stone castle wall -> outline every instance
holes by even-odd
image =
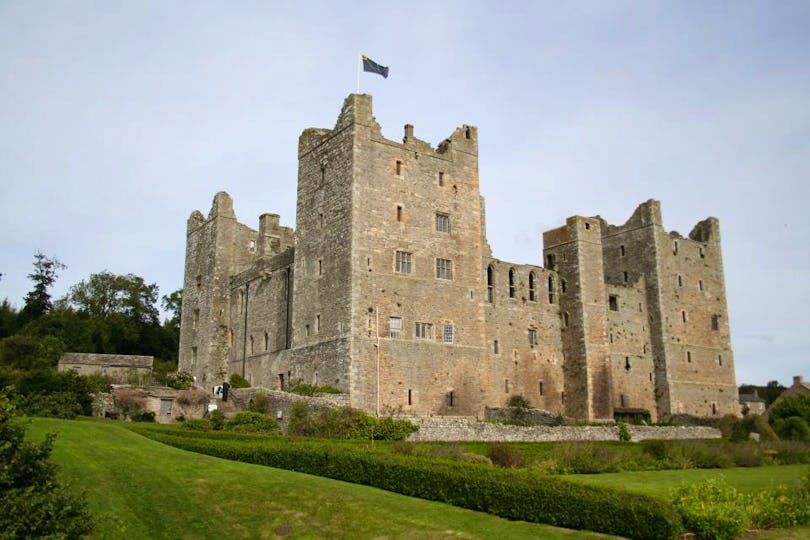
[[[306,129],[300,137],[296,231],[278,225],[278,215],[263,214],[258,232],[237,222],[229,196],[218,193],[207,219],[197,211],[189,218],[179,368],[191,370],[200,385],[223,380],[230,373],[243,373],[253,384],[280,389],[292,381],[333,386],[348,394],[351,405],[372,413],[480,415],[486,407],[504,406],[511,395],[522,395],[537,407],[583,420],[612,420],[614,413],[649,410],[655,420],[676,413],[713,417],[738,410],[717,221],[711,218],[698,224],[687,239],[663,229],[658,201],[644,202],[624,225],[614,226],[597,217],[571,216],[563,227],[544,233],[543,266],[514,264],[493,258],[486,240],[484,207],[479,188],[477,128],[463,125],[435,148],[415,137],[413,126],[406,126],[402,142],[385,139],[372,113],[370,96],[352,95],[346,101],[333,129]]]

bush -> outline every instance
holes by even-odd
[[[41,537],[56,538],[78,538],[92,531],[93,521],[87,510],[85,500],[72,494],[57,482],[57,468],[49,459],[55,437],[51,433],[42,443],[35,445],[24,440],[25,428],[13,419],[13,408],[5,393],[0,393],[0,470],[0,536],[4,539],[17,539]]]
[[[781,398],[774,402],[768,412],[769,418],[769,422],[774,426],[780,420],[784,420],[796,416],[802,418],[810,424],[810,394],[799,395],[791,396]]]
[[[266,394],[259,392],[254,395],[249,403],[248,410],[259,413],[266,414],[271,414],[271,403],[269,398]]]
[[[72,371],[58,372],[54,370],[37,370],[23,373],[16,381],[14,385],[14,393],[19,407],[28,414],[43,416],[54,416],[62,418],[72,418],[78,415],[91,415],[93,399],[91,393],[99,391],[99,386],[105,386],[103,379],[95,376],[91,377],[81,376]],[[62,394],[56,398],[47,397],[55,394]],[[32,412],[27,411],[29,406],[33,407]],[[64,410],[60,409],[60,403],[64,406]]]
[[[17,406],[29,416],[50,417],[65,419],[73,419],[82,414],[83,410],[82,405],[78,402],[76,394],[68,392],[56,392],[54,393],[37,393],[19,397],[16,402]]]
[[[226,430],[244,433],[271,433],[280,431],[280,426],[276,420],[266,415],[260,413],[248,411],[244,411],[237,414],[225,423]]]
[[[761,442],[775,441],[779,438],[773,429],[763,417],[757,414],[749,414],[744,417],[743,422],[746,426],[749,434],[752,432],[759,434]]]
[[[311,414],[305,402],[297,402],[292,407],[288,424],[288,435],[340,439],[383,440],[401,440],[417,430],[418,426],[407,420],[399,420],[388,417],[374,417],[349,407],[341,407],[330,409],[323,409]]]
[[[152,411],[138,410],[131,413],[129,417],[131,421],[136,422],[155,422],[155,413]]]
[[[130,418],[132,414],[137,411],[144,410],[146,405],[146,400],[142,391],[135,389],[124,388],[118,390],[113,393],[113,400],[116,408],[123,414],[125,418]]]
[[[166,383],[169,387],[180,390],[185,390],[191,388],[194,383],[194,378],[192,374],[186,371],[179,372],[168,374]]]
[[[525,463],[523,455],[517,448],[505,443],[496,443],[490,446],[487,456],[491,461],[495,465],[506,468],[514,468],[523,467]]]
[[[749,505],[750,523],[751,527],[758,529],[785,528],[806,524],[810,515],[810,497],[800,489],[791,489],[786,486],[781,485],[768,490],[762,491],[751,496]]]
[[[521,395],[511,395],[507,402],[507,406],[512,407],[523,409],[528,409],[532,408],[531,403],[525,398]]]
[[[230,459],[276,467],[367,485],[413,497],[428,499],[488,513],[512,520],[521,520],[577,529],[585,529],[632,538],[666,539],[675,537],[682,529],[680,518],[670,505],[660,499],[604,487],[589,486],[521,469],[507,469],[470,463],[418,459],[403,455],[361,452],[355,447],[346,447],[330,443],[287,439],[276,441],[268,438],[254,443],[244,440],[232,441],[210,438],[203,434],[138,430],[144,434],[162,442],[188,450]]]
[[[673,496],[673,504],[680,514],[687,530],[693,532],[698,540],[732,540],[744,532],[746,528],[747,517],[744,499],[736,490],[731,487],[722,479],[709,479],[702,482],[689,485],[685,484],[676,490]]]
[[[777,434],[783,439],[798,441],[810,441],[810,428],[804,418],[797,416],[793,416],[785,419],[779,419],[774,424],[774,428]]]
[[[211,431],[211,423],[208,419],[202,418],[200,419],[191,419],[187,420],[182,424],[183,428],[196,431]]]
[[[242,376],[236,373],[232,373],[230,376],[229,381],[231,388],[250,388],[251,386],[250,382]]]
[[[623,442],[627,442],[631,441],[631,435],[625,422],[618,422],[618,439]]]
[[[224,429],[226,421],[224,414],[221,410],[215,409],[209,413],[207,419],[209,422],[211,429],[216,431],[220,431]]]
[[[288,390],[292,393],[307,396],[313,396],[320,393],[333,394],[340,394],[341,390],[329,385],[323,385],[317,386],[303,383],[299,380],[291,384]]]
[[[193,388],[184,390],[179,393],[176,399],[177,403],[185,407],[189,407],[191,406],[198,407],[208,403],[208,393],[201,389]]]

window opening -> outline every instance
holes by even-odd
[[[321,317],[320,313],[316,315],[315,326],[315,332],[318,333],[319,333],[320,329]]]
[[[305,326],[305,334],[308,338],[310,335],[310,326],[311,325],[307,324]]]
[[[249,337],[249,345],[250,354],[254,354],[254,338],[251,334]]]
[[[703,247],[699,247],[699,257],[702,258],[700,259],[705,258],[705,254],[704,249]]]
[[[493,350],[494,354],[499,354],[499,342],[498,340],[494,340],[493,345]]]
[[[631,366],[630,359],[627,355],[625,358],[625,365],[624,367],[626,371],[630,371],[631,370]]]
[[[445,324],[443,328],[443,342],[446,344],[454,344],[454,329],[453,325],[449,324]]]
[[[562,293],[566,293],[567,291],[567,282],[565,279],[561,279],[561,291]]]
[[[201,275],[197,275],[196,278],[196,285],[197,289],[200,289],[202,285],[202,277]]]
[[[453,278],[452,269],[452,261],[445,259],[436,259],[436,278],[450,280]]]
[[[412,272],[412,254],[408,252],[398,251],[396,253],[395,270],[397,273],[401,273],[406,274]]]
[[[530,347],[534,348],[537,344],[537,330],[533,328],[529,328],[531,329],[528,329],[528,338],[530,346]]]
[[[401,205],[397,205],[396,208],[396,220],[397,222],[401,222],[403,217],[403,208]]]
[[[448,402],[450,407],[454,407],[455,403],[455,398],[454,391],[450,391],[448,395]]]
[[[699,280],[698,284],[699,286],[699,290],[702,291],[703,291],[703,284],[702,280]]]
[[[534,272],[530,272],[529,277],[529,301],[536,301],[536,293],[535,276]]]
[[[399,317],[389,317],[389,337],[393,339],[397,339],[401,337],[402,323],[402,319]]]
[[[681,287],[683,286],[683,280],[682,275],[678,275],[677,278],[678,286]]]
[[[415,322],[415,337],[418,339],[432,339],[432,324],[423,322]]]
[[[509,381],[510,380],[506,379],[504,381],[504,387],[505,393],[509,394]]]
[[[515,295],[515,276],[514,269],[510,269],[508,274],[509,284],[509,297],[514,299]]]
[[[487,300],[490,304],[494,302],[494,281],[493,270],[492,266],[488,266],[487,271]]]
[[[618,297],[615,295],[610,295],[609,298],[609,309],[612,311],[618,311],[619,309]]]
[[[625,271],[623,273],[623,280],[625,284],[628,283],[628,273],[629,272]]]
[[[620,256],[623,257],[625,256],[625,247],[624,245],[620,245]]]
[[[554,296],[555,289],[555,285],[554,280],[552,276],[549,276],[548,281],[548,289],[549,293],[548,294],[549,304],[553,304],[555,299],[555,294]]]
[[[692,362],[692,355],[691,351],[687,351],[687,362],[690,363]]]
[[[564,312],[563,315],[563,325],[564,327],[568,327],[569,323],[569,316],[568,312]]]
[[[555,259],[556,259],[555,255],[550,253],[549,255],[548,253],[546,257],[547,261],[547,266],[549,270],[554,270],[555,268]]]
[[[722,366],[723,364],[722,355],[718,355],[717,359],[718,361],[718,366]]]
[[[264,349],[266,352],[269,348],[269,336],[268,332],[264,332]]]
[[[408,389],[408,404],[409,406],[412,405],[412,390],[410,389]]]
[[[322,259],[319,259],[318,262],[318,273],[319,275],[323,275],[323,263]]]
[[[682,313],[682,322],[685,323],[687,322],[687,314],[685,310],[683,310]]]
[[[440,186],[444,186],[444,172],[441,172],[441,170],[438,174],[438,185]]]
[[[539,392],[540,396],[543,396],[544,394],[544,385],[543,381],[539,381]]]
[[[719,316],[715,314],[711,316],[711,328],[714,332],[719,330]]]
[[[678,254],[679,246],[679,245],[678,241],[674,241],[673,244],[673,254],[676,255]]]
[[[401,176],[402,172],[402,161],[398,160],[396,162],[396,174],[397,176]]]
[[[450,232],[450,215],[437,213],[435,219],[437,232],[448,233]]]

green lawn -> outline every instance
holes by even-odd
[[[490,515],[399,495],[372,488],[276,469],[218,459],[175,449],[144,438],[112,422],[87,420],[71,421],[37,418],[28,427],[28,436],[38,441],[48,432],[59,433],[52,457],[62,468],[62,477],[87,493],[92,511],[101,518],[95,538],[164,538],[168,539],[237,538],[400,538],[410,539],[459,538],[532,538],[567,539],[608,538],[602,535],[521,522],[511,522]]]

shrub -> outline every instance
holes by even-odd
[[[751,496],[748,508],[750,516],[750,524],[753,528],[760,529],[783,528],[791,527],[807,523],[810,516],[810,497],[800,489],[792,489],[783,485],[762,491]]]
[[[341,394],[340,390],[329,385],[323,385],[319,386],[302,383],[299,379],[298,381],[291,383],[289,388],[289,392],[306,396],[313,396],[320,393],[333,394]]]
[[[45,441],[36,445],[24,440],[25,428],[13,418],[14,409],[4,392],[0,395],[0,464],[0,537],[9,539],[42,537],[55,538],[78,538],[87,534],[93,529],[93,519],[87,511],[84,499],[71,493],[57,481],[57,466],[49,461],[55,435],[48,435]]]
[[[260,413],[248,411],[244,411],[237,414],[225,423],[226,430],[244,433],[271,433],[280,431],[280,426],[276,420],[266,415]]]
[[[82,405],[78,402],[76,394],[68,392],[55,392],[53,393],[39,393],[22,396],[17,399],[17,406],[29,416],[51,417],[65,419],[73,419],[77,416],[83,413]]]
[[[680,518],[670,505],[658,498],[602,487],[589,486],[521,469],[507,469],[468,463],[418,459],[403,455],[362,452],[356,448],[321,442],[263,439],[254,443],[210,438],[205,434],[138,430],[147,436],[184,449],[230,459],[272,466],[380,488],[409,496],[433,500],[495,515],[512,520],[521,520],[577,529],[585,529],[632,538],[674,538],[682,529]]]
[[[769,417],[769,421],[773,426],[780,420],[784,420],[795,416],[803,418],[806,422],[810,422],[810,394],[804,394],[780,398],[772,405],[768,412]]]
[[[314,413],[310,413],[307,404],[303,402],[297,402],[292,407],[288,424],[288,434],[292,435],[340,439],[387,440],[400,440],[417,430],[418,426],[407,420],[399,420],[388,417],[374,417],[349,407],[342,407],[320,410]]]
[[[208,393],[201,389],[191,388],[190,389],[184,390],[179,393],[176,400],[178,404],[187,407],[192,407],[190,406],[198,407],[208,403]]]
[[[232,388],[247,388],[251,387],[250,382],[242,376],[236,373],[232,373],[229,379],[229,383]]]
[[[525,398],[521,395],[511,395],[507,402],[507,406],[512,407],[523,409],[528,409],[532,408],[531,403]]]
[[[155,422],[155,413],[152,411],[141,410],[137,410],[129,415],[130,420],[134,422]]]
[[[200,419],[191,419],[187,420],[182,424],[183,428],[196,431],[211,431],[211,423],[208,419],[202,418]]]
[[[185,390],[191,388],[194,383],[194,378],[192,374],[186,371],[179,371],[177,372],[168,374],[166,383],[169,387],[180,390]]]
[[[749,414],[742,420],[748,429],[748,433],[753,432],[759,434],[760,438],[759,440],[763,442],[778,440],[778,436],[773,429],[763,417],[757,414]]]
[[[215,409],[209,413],[207,418],[210,424],[211,429],[217,431],[223,430],[225,426],[226,421],[224,413],[220,409]]]
[[[266,394],[259,392],[261,393],[256,393],[250,401],[248,409],[255,412],[265,414],[270,414],[271,410],[271,403],[269,398]]]
[[[797,416],[793,416],[785,419],[778,419],[774,424],[774,428],[777,434],[783,439],[799,441],[810,441],[810,428],[804,418]]]
[[[130,415],[136,411],[144,409],[146,405],[146,400],[142,391],[134,389],[123,388],[114,392],[113,396],[113,400],[116,407],[125,417],[130,417]]]
[[[618,437],[620,441],[625,442],[629,442],[631,439],[631,435],[629,431],[625,422],[618,422]]]
[[[74,418],[76,414],[91,415],[93,399],[91,393],[97,391],[99,384],[103,384],[98,377],[88,377],[79,375],[72,371],[59,372],[52,370],[37,370],[23,373],[16,381],[13,389],[22,410],[28,414],[27,406],[37,404],[38,410],[37,415],[57,416],[63,418]],[[46,396],[57,393],[62,394],[72,394],[72,399],[65,395],[53,400],[46,398],[46,403],[42,403],[42,398],[37,396]],[[58,403],[64,404],[68,409],[61,412],[58,408]],[[79,410],[75,410],[78,403]]]
[[[316,430],[313,421],[309,413],[308,405],[302,401],[297,401],[291,408],[287,431],[289,435],[308,436],[315,436]]]
[[[673,495],[673,504],[682,517],[684,524],[688,531],[694,532],[698,540],[732,540],[744,532],[746,528],[747,516],[744,508],[745,504],[744,498],[721,478],[716,478],[689,485],[685,484],[678,488]]]
[[[487,456],[491,461],[495,465],[506,468],[516,468],[525,466],[525,461],[521,452],[515,447],[505,443],[496,443],[490,446]]]

